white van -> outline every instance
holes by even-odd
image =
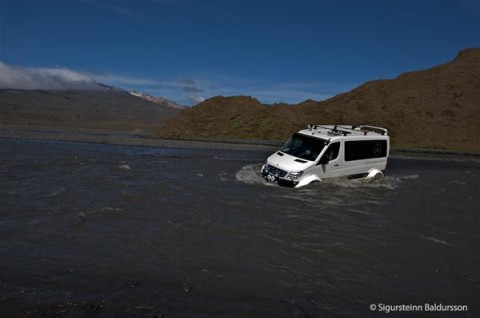
[[[352,178],[357,177],[373,178],[379,176],[383,176],[383,172],[386,168],[390,142],[387,129],[379,127],[364,125],[357,126],[347,125],[309,125],[308,128],[293,134],[290,140],[278,151],[270,156],[261,171],[262,175],[266,180],[289,186],[300,187],[326,178],[347,176]]]

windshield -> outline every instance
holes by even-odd
[[[314,138],[301,134],[295,133],[288,142],[284,145],[280,151],[285,153],[305,160],[314,161],[322,151],[327,141],[319,138]]]

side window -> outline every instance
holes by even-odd
[[[387,142],[384,140],[370,140],[368,141],[349,141],[345,142],[345,161],[350,161],[366,159],[375,158],[386,157],[387,153]]]
[[[340,143],[338,142],[337,142],[329,145],[328,149],[326,151],[323,155],[319,162],[319,164],[325,164],[332,160],[333,160],[337,159],[339,152],[340,147]]]

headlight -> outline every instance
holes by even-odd
[[[264,164],[261,169],[261,173],[263,174],[267,173],[268,164]]]
[[[297,172],[292,172],[289,174],[289,178],[293,180],[297,180],[303,175],[304,171],[295,171]]]

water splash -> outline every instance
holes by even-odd
[[[260,164],[250,164],[243,166],[241,170],[237,171],[235,175],[236,180],[242,182],[249,184],[258,184],[271,185],[274,183],[269,183],[265,181],[265,180],[261,175],[261,169],[262,165]]]
[[[307,186],[307,188],[315,187],[316,188],[361,188],[383,188],[393,190],[399,187],[404,180],[413,180],[418,178],[418,175],[409,175],[407,176],[386,176],[381,178],[367,179],[363,178],[355,179],[348,179],[347,177],[329,178],[317,183],[313,183]],[[235,177],[237,181],[249,184],[276,185],[275,183],[265,181],[265,180],[261,175],[261,164],[249,164],[242,167],[242,169],[236,172]]]

